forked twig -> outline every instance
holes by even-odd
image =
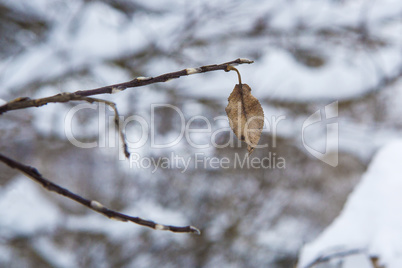
[[[160,82],[165,82],[169,80],[193,74],[219,70],[228,71],[233,65],[254,63],[251,60],[239,58],[239,59],[221,64],[208,65],[196,68],[188,68],[180,71],[164,74],[154,77],[138,77],[128,82],[103,87],[89,90],[78,91],[71,93],[67,92],[44,98],[32,99],[25,97],[18,98],[0,106],[0,115],[9,111],[33,107],[40,107],[49,103],[62,103],[72,101],[86,101],[91,103],[96,102],[103,103],[111,107],[114,111],[115,116],[114,120],[124,146],[124,153],[128,159],[129,155],[124,133],[121,128],[119,115],[115,103],[106,100],[89,97],[90,96],[102,94],[111,94],[120,92],[128,88],[138,87]],[[41,185],[46,189],[67,197],[105,216],[116,220],[133,222],[137,224],[159,230],[166,230],[178,233],[189,233],[200,234],[199,230],[192,226],[179,227],[159,224],[152,221],[126,215],[109,209],[104,206],[98,201],[86,199],[44,178],[35,168],[25,165],[0,154],[0,160],[10,167],[20,171],[33,180]]]
[[[119,133],[120,138],[122,142],[123,146],[124,154],[128,159],[130,155],[124,133],[120,125],[120,120],[118,111],[115,103],[113,102],[102,99],[83,96],[77,95],[74,93],[61,93],[50,97],[39,99],[19,98],[8,103],[3,106],[0,106],[0,109],[7,105],[20,105],[18,104],[26,105],[30,105],[26,107],[38,106],[36,107],[42,106],[48,103],[60,103],[72,101],[85,101],[91,103],[97,102],[99,103],[103,103],[107,105],[113,109],[114,113],[114,121],[116,129]],[[18,109],[22,109],[25,107],[17,108]]]
[[[182,227],[176,226],[164,225],[147,220],[138,217],[134,217],[111,210],[107,208],[97,201],[84,198],[52,182],[45,178],[38,172],[36,168],[22,164],[12,159],[0,154],[0,161],[1,161],[10,167],[18,170],[23,173],[34,181],[38,183],[48,190],[57,193],[73,200],[105,216],[112,219],[125,222],[130,221],[139,225],[148,227],[157,230],[165,230],[177,233],[187,233],[200,234],[200,230],[192,226],[186,226]]]

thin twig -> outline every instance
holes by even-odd
[[[128,146],[126,141],[125,134],[120,126],[120,119],[118,111],[115,103],[105,100],[96,98],[79,96],[73,95],[73,100],[81,100],[86,101],[91,103],[96,102],[103,103],[109,106],[113,109],[114,113],[114,122],[116,127],[116,131],[118,131],[121,140],[123,145],[124,154],[128,159],[130,156],[130,154],[128,150]]]
[[[120,126],[120,120],[118,111],[116,106],[113,102],[97,98],[93,98],[84,96],[77,95],[74,93],[61,93],[50,97],[38,99],[33,100],[28,98],[18,98],[4,105],[9,105],[9,107],[19,107],[15,109],[21,109],[34,106],[39,107],[44,105],[48,103],[60,103],[72,101],[86,101],[90,103],[96,102],[105,104],[109,106],[113,109],[114,113],[114,120],[116,127],[116,129],[119,133],[120,138],[122,141],[125,157],[129,158],[130,155],[125,137],[123,130]],[[20,108],[19,105],[23,105]],[[0,109],[3,107],[5,106],[1,106]]]
[[[0,106],[0,115],[6,112],[13,110],[22,109],[30,107],[39,107],[51,103],[67,102],[78,96],[84,97],[102,94],[111,94],[120,92],[128,88],[138,87],[161,82],[165,82],[169,80],[193,74],[221,70],[227,71],[228,66],[243,64],[250,64],[254,61],[240,58],[226,63],[203,66],[196,68],[188,68],[175,72],[163,74],[155,77],[138,77],[130,81],[123,83],[111,85],[94,89],[79,91],[72,93],[63,93],[45,98],[37,99],[31,99],[26,97],[18,98]]]
[[[146,220],[138,217],[134,217],[117,212],[109,209],[104,206],[99,202],[94,200],[90,200],[82,197],[52,182],[45,178],[38,172],[36,168],[22,164],[12,159],[0,154],[0,161],[1,161],[10,167],[19,170],[34,181],[38,183],[46,189],[64,196],[73,200],[105,216],[112,219],[121,221],[125,222],[130,221],[139,225],[148,227],[157,230],[165,230],[177,233],[187,233],[200,234],[200,231],[196,228],[192,226],[186,226],[182,227],[178,226],[172,226],[159,224],[152,221]]]

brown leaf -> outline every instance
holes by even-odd
[[[251,88],[246,84],[237,84],[228,99],[229,103],[225,110],[228,116],[230,125],[233,131],[238,138],[248,144],[248,153],[251,154],[259,141],[264,123],[264,114],[260,103],[251,93]]]

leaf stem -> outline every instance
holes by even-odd
[[[236,71],[238,75],[239,85],[241,86],[242,84],[240,72],[239,73],[238,69],[230,65],[228,65],[226,69],[228,71],[232,70]]]

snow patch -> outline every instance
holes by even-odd
[[[365,253],[368,259],[370,255],[379,257],[380,263],[388,268],[395,268],[402,267],[402,197],[401,193],[402,189],[402,165],[400,164],[402,160],[402,140],[397,140],[387,144],[378,152],[361,181],[349,198],[343,210],[340,215],[316,240],[308,244],[302,249],[299,267],[306,267],[316,259],[334,252],[341,252],[358,249]],[[362,268],[372,266],[358,266]]]
[[[33,235],[39,232],[45,232],[55,228],[61,216],[57,207],[48,199],[44,197],[39,185],[36,185],[28,178],[21,176],[14,179],[8,184],[0,189],[0,210],[2,214],[0,218],[0,234],[6,237],[22,235]]]

